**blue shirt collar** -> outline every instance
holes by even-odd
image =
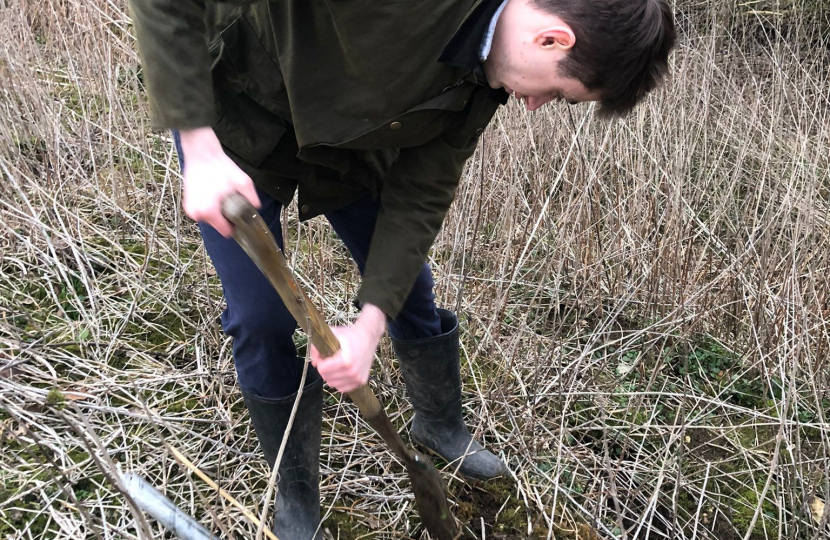
[[[489,56],[498,20],[508,1],[509,0],[504,0],[497,9],[492,17],[483,37],[479,54],[479,58],[483,63]]]

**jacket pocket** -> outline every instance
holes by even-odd
[[[245,16],[239,16],[221,31],[219,38],[210,48],[214,60],[212,71],[215,105],[219,119],[214,129],[221,143],[247,162],[256,167],[273,151],[289,124],[284,118],[283,109],[287,110],[287,98],[281,73],[276,64],[262,45],[253,28]]]
[[[441,135],[464,121],[465,117],[464,111],[468,106],[475,84],[467,82],[460,82],[435,97],[413,107],[402,114],[389,119],[381,125],[353,139],[337,145],[346,148],[367,150],[387,148],[403,148],[421,145]]]
[[[232,99],[224,114],[214,128],[215,133],[222,144],[231,150],[238,156],[256,168],[273,152],[287,128],[287,123],[264,109],[246,94],[242,92]]]

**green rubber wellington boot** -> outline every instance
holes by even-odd
[[[473,439],[462,418],[461,383],[460,377],[458,321],[455,315],[450,311],[438,309],[442,326],[442,334],[434,337],[414,340],[399,340],[392,338],[393,346],[398,358],[407,390],[415,412],[411,430],[412,439],[433,452],[449,463],[453,469],[460,463],[459,472],[469,478],[476,480],[489,480],[506,475],[507,469],[502,461]]]
[[[320,522],[319,463],[321,435],[323,381],[318,376],[315,381],[306,384],[294,420],[280,465],[272,531],[281,540],[323,540]],[[295,399],[296,394],[282,398],[274,399],[255,396],[243,391],[243,397],[267,462],[273,468]]]

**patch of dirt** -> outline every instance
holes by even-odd
[[[451,499],[455,504],[453,511],[462,524],[463,539],[525,540],[546,539],[548,535],[548,528],[543,517],[532,509],[528,509],[519,495],[512,480],[508,479],[500,479],[487,482],[456,483],[450,488]],[[557,540],[599,540],[598,536],[587,526],[581,524],[574,527],[554,526],[553,537]]]
[[[687,429],[685,435],[689,438],[686,444],[688,453],[705,461],[717,461],[726,460],[735,456],[725,448],[715,444],[719,441],[724,442],[723,435],[717,433],[717,431],[708,429]]]
[[[461,521],[465,538],[485,538],[504,539],[527,538],[527,510],[522,502],[514,496],[512,481],[502,479],[487,482],[463,483],[455,484],[451,489],[452,500],[458,505],[453,510],[457,518]]]
[[[324,539],[352,540],[373,538],[381,532],[379,529],[380,524],[376,518],[370,514],[358,511],[354,509],[341,508],[335,509],[323,523]]]

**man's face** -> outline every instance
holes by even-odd
[[[490,55],[483,65],[488,84],[494,88],[503,88],[518,99],[523,99],[528,110],[532,111],[553,100],[562,100],[572,103],[597,100],[601,97],[599,92],[589,90],[576,79],[564,76],[559,69],[560,62],[565,59],[576,40],[569,26],[556,16],[540,10],[525,0],[510,0],[499,18]]]

